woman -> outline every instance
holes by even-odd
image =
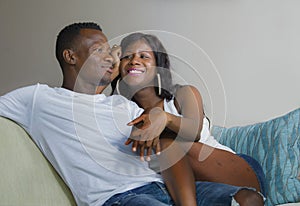
[[[222,189],[224,193],[231,191],[232,185],[239,186],[232,195],[234,196],[233,201],[237,201],[241,205],[263,205],[263,199],[258,192],[265,193],[263,183],[263,174],[259,165],[250,157],[243,155],[236,155],[231,149],[224,146],[215,141],[213,137],[209,134],[209,123],[204,114],[201,95],[195,87],[187,85],[185,86],[173,85],[170,70],[170,61],[165,49],[159,40],[153,35],[138,33],[134,33],[124,38],[121,43],[122,53],[122,57],[120,63],[120,78],[115,79],[112,84],[114,91],[136,102],[140,107],[144,108],[146,114],[132,121],[129,125],[137,125],[137,129],[132,133],[132,138],[129,139],[126,144],[132,143],[133,151],[139,149],[142,159],[146,150],[148,161],[153,147],[157,153],[161,153],[158,157],[160,166],[160,170],[169,191],[176,205],[197,205],[196,196],[196,189],[198,193],[199,187],[195,188],[195,181],[203,181],[225,183],[229,189]],[[151,125],[151,118],[157,118],[161,119],[161,124]],[[149,127],[156,128],[157,134],[149,134],[147,128]],[[155,136],[155,139],[149,139],[149,136]],[[251,168],[257,168],[258,172]],[[245,189],[250,186],[253,189]],[[142,139],[135,139],[137,137]],[[163,129],[165,130],[160,134]]]

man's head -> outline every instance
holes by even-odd
[[[113,60],[111,54],[111,50],[107,42],[107,38],[102,32],[100,26],[94,23],[89,22],[87,23],[75,23],[65,27],[58,35],[56,45],[56,57],[63,71],[64,79],[63,87],[73,90],[82,92],[97,86],[102,85],[109,84],[112,71],[112,64]]]
[[[57,37],[56,46],[56,57],[59,63],[62,68],[65,63],[63,56],[63,51],[66,49],[76,49],[78,45],[78,39],[80,35],[80,31],[83,29],[93,29],[97,30],[102,31],[101,27],[97,24],[92,22],[87,22],[85,23],[75,23],[67,26],[61,30]]]

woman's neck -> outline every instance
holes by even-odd
[[[153,87],[147,87],[149,88],[144,88],[137,92],[135,94],[133,98],[136,103],[141,107],[146,110],[152,108],[159,105],[157,104],[162,101],[162,99],[156,95],[155,88]]]

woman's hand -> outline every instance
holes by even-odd
[[[119,68],[121,53],[121,47],[117,45],[113,45],[112,50],[111,48],[111,53],[110,53],[113,58],[113,71],[111,75],[111,81],[113,81],[119,74]],[[109,84],[105,85],[97,86],[95,93],[97,94],[101,94],[106,88],[108,85]]]
[[[119,68],[121,53],[121,47],[118,45],[113,45],[112,49],[111,50],[111,54],[113,58],[113,72],[111,76],[111,80],[114,80],[119,74]]]

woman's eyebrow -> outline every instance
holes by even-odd
[[[148,52],[146,53],[150,52],[154,52],[151,50],[141,50],[135,51],[127,50],[123,53],[131,53],[129,54],[137,53]]]

